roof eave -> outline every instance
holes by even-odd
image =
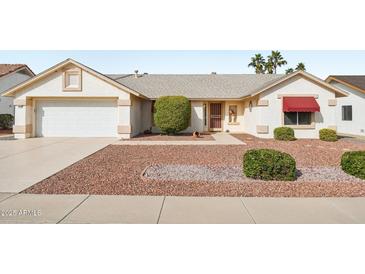
[[[252,94],[251,97],[253,97],[278,85],[298,75],[308,78],[317,83],[331,90],[336,93],[340,94],[344,96],[348,96],[348,94],[341,90],[336,88],[319,78],[307,72],[299,70],[284,77],[275,82],[268,85],[264,87],[258,91]]]

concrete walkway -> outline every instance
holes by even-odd
[[[211,135],[215,140],[205,141],[132,141],[124,140],[114,143],[117,145],[246,145],[245,143],[238,139],[232,136],[228,133],[223,132],[219,132]]]
[[[8,140],[0,140],[0,192],[19,192],[59,171],[108,145],[117,141],[117,138],[28,138],[30,139]]]
[[[87,195],[47,195],[0,193],[0,223],[126,223],[171,224],[186,223],[190,224],[201,223],[223,224],[282,223],[365,223],[365,198],[251,198],[229,197],[200,197],[148,196],[109,196]]]

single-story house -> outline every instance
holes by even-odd
[[[347,93],[306,72],[298,71],[288,75],[246,74],[168,75],[132,74],[105,75],[71,59],[67,59],[9,90],[4,95],[14,97],[15,111],[15,121],[14,132],[16,138],[43,136],[50,137],[110,137],[130,138],[148,129],[159,130],[154,127],[153,119],[154,101],[161,96],[170,95],[184,95],[191,101],[192,110],[190,127],[185,131],[217,131],[242,132],[265,138],[272,138],[274,128],[281,126],[289,126],[295,129],[296,138],[318,138],[320,128],[336,128],[335,112],[337,98],[347,96]]]
[[[348,96],[339,98],[337,102],[336,111],[336,121],[337,129],[338,133],[348,135],[352,135],[365,136],[365,75],[331,75],[325,81],[329,83],[337,88],[342,90],[348,93]]]
[[[1,96],[3,92],[28,79],[35,75],[27,65],[23,64],[0,64],[0,114],[9,114],[14,115],[14,111],[13,98]]]

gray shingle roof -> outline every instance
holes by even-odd
[[[161,96],[176,95],[182,95],[192,99],[201,99],[208,98],[217,99],[221,98],[230,99],[234,99],[248,96],[286,76],[287,75],[261,74],[198,74],[194,75],[158,74],[145,74],[139,75],[137,79],[133,74],[107,74],[106,76],[149,98],[154,99]]]

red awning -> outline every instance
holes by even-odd
[[[283,100],[283,111],[286,112],[320,112],[320,107],[314,97],[284,97]]]

